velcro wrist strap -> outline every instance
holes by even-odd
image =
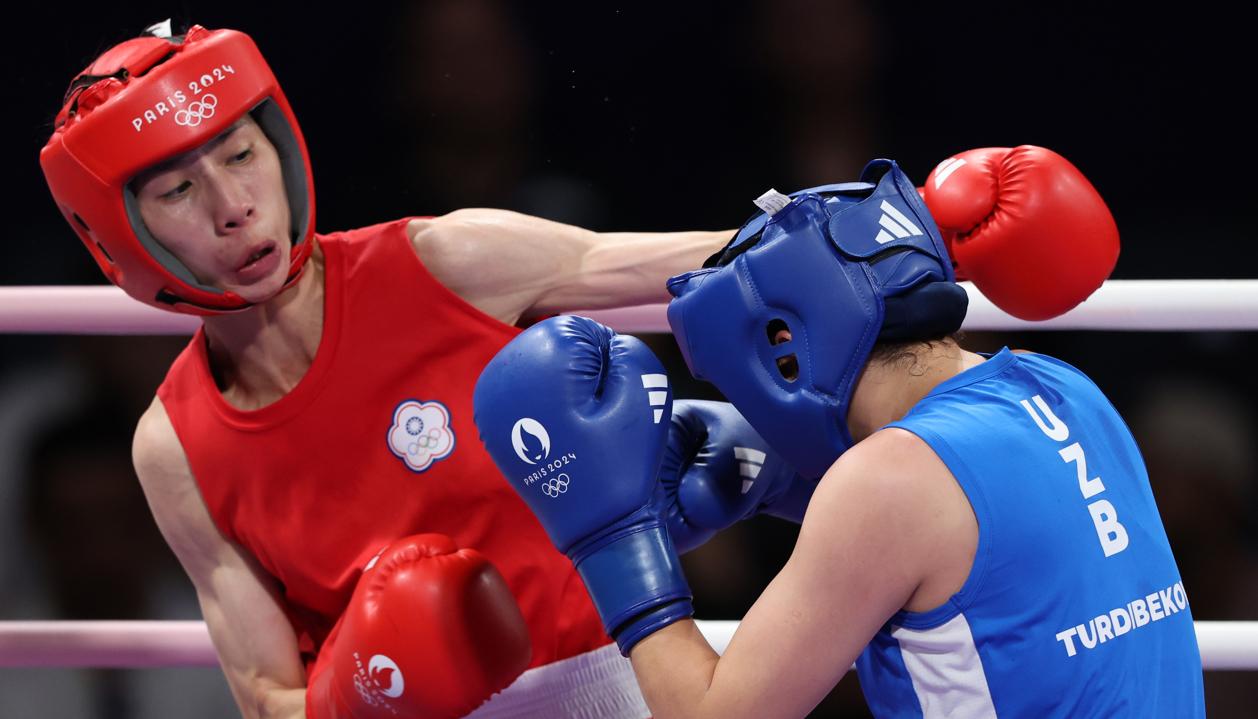
[[[625,526],[593,543],[582,547],[580,556],[572,556],[575,567],[583,580],[609,635],[616,637],[625,629],[627,624],[663,607],[681,602],[688,606],[693,596],[684,577],[676,550],[666,529],[657,519]],[[666,625],[670,621],[655,627],[652,631]]]

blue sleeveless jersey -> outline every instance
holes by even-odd
[[[978,521],[979,539],[972,570],[961,590],[942,606],[924,613],[899,612],[878,632],[856,663],[862,687],[873,714],[879,717],[1204,717],[1201,660],[1187,597],[1150,488],[1145,466],[1128,428],[1102,392],[1084,374],[1057,359],[1003,350],[984,363],[940,384],[894,426],[908,430],[924,440],[944,462],[966,494]]]

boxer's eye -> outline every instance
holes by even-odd
[[[177,199],[185,194],[191,188],[191,182],[185,180],[175,187],[159,195],[160,199],[172,200]]]
[[[774,346],[790,341],[792,336],[788,326],[782,319],[774,319],[768,323],[766,330],[770,344]]]

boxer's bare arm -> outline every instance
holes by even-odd
[[[646,638],[631,651],[631,658],[647,703],[655,717],[805,717],[844,675],[874,634],[901,607],[922,611],[942,604],[961,587],[970,570],[977,544],[977,524],[964,494],[941,461],[922,441],[904,430],[880,431],[842,457],[824,477],[812,498],[792,557],[744,618],[725,652],[719,659],[691,621],[679,622]]]
[[[194,584],[202,610],[227,681],[244,717],[283,717],[295,719],[305,716],[305,677],[294,633],[278,604],[273,584],[257,563],[238,546],[224,538],[214,524],[194,480],[185,455],[160,400],[155,399],[138,424],[133,445],[133,461],[157,525]]]
[[[657,233],[597,233],[586,229],[503,210],[469,209],[430,219],[415,220],[407,227],[417,252],[429,271],[447,287],[486,313],[510,324],[522,317],[578,309],[597,309],[668,301],[666,278],[701,266],[703,260],[724,245],[734,231]]]

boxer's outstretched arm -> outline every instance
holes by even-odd
[[[274,587],[263,570],[242,549],[224,538],[215,526],[196,485],[184,453],[163,405],[156,398],[138,423],[133,446],[135,468],[158,527],[192,581],[228,684],[244,717],[283,717],[295,719],[305,716],[305,677],[294,632],[277,602]]]
[[[913,600],[941,603],[959,588],[955,567],[972,562],[977,530],[965,496],[944,465],[923,442],[907,432],[893,429],[881,431],[842,456],[819,484],[808,507],[794,553],[742,621],[723,656],[718,658],[691,620],[675,623],[641,640],[630,654],[644,696],[655,718],[805,717],[844,676],[859,653],[889,617]]]
[[[412,221],[408,229],[417,252],[429,271],[451,290],[483,311],[507,323],[515,323],[521,316],[667,302],[665,283],[670,276],[700,267],[703,261],[726,243],[734,231],[657,233],[599,233],[573,226],[503,210],[465,209],[435,218]]]

